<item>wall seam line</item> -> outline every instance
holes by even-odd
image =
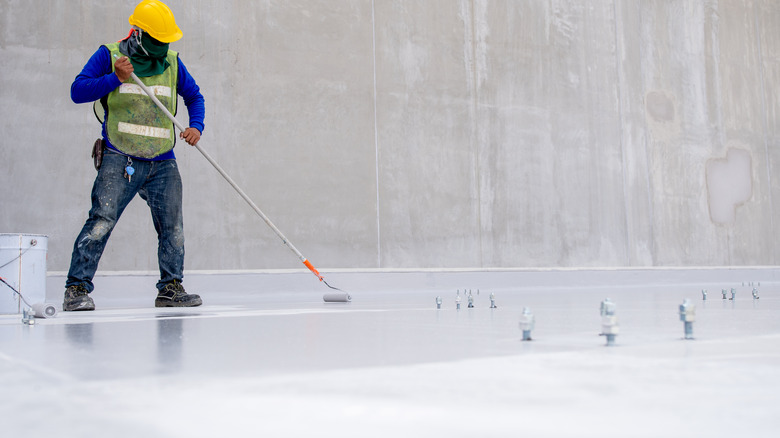
[[[381,232],[380,209],[380,183],[378,133],[377,100],[377,74],[376,51],[375,6],[375,0],[372,0],[372,44],[373,66],[373,95],[374,117],[374,139],[375,155],[376,211],[377,248],[377,268],[382,268],[381,249]]]
[[[613,16],[615,20],[614,30],[615,52],[615,71],[618,82],[617,93],[619,126],[618,128],[620,135],[620,144],[622,160],[621,171],[622,169],[623,191],[624,223],[625,227],[625,251],[629,267],[633,265],[633,258],[631,253],[630,230],[629,217],[630,213],[629,202],[627,192],[627,175],[626,166],[628,166],[625,139],[623,99],[621,75],[621,68],[620,49],[622,46],[619,41],[618,34],[618,22],[620,18],[618,17],[617,0],[613,0]]]
[[[649,218],[649,228],[650,235],[648,240],[651,246],[651,265],[655,266],[657,257],[655,237],[654,204],[654,194],[652,184],[652,166],[650,158],[649,143],[650,130],[648,125],[645,107],[644,112],[645,113],[643,130],[645,162],[645,169]],[[644,59],[644,50],[643,41],[644,23],[641,3],[638,7],[639,21],[639,30],[640,34],[639,41],[640,84],[639,85],[642,98],[642,104],[645,105],[646,85],[645,69],[642,66]]]
[[[772,177],[770,156],[769,149],[767,112],[766,91],[766,80],[764,68],[764,63],[761,40],[761,32],[758,17],[758,12],[754,8],[754,20],[756,36],[758,57],[760,78],[761,78],[761,100],[763,117],[762,121],[764,133],[764,143],[768,188],[768,200],[770,212],[769,217],[770,224],[771,242],[775,241],[774,213],[772,190]],[[772,252],[773,259],[776,258],[775,248]]]
[[[478,95],[479,85],[478,65],[477,58],[477,44],[476,23],[475,0],[470,0],[471,26],[471,34],[473,95],[472,99],[473,111],[473,127],[475,144],[473,145],[474,149],[475,161],[474,165],[477,203],[477,230],[479,254],[479,266],[484,267],[483,229],[482,222],[482,189],[480,168],[481,166],[479,112],[479,99]]]

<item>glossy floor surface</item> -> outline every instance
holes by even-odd
[[[475,307],[469,308],[465,290],[415,290],[353,291],[351,304],[322,303],[322,290],[266,293],[203,293],[204,306],[190,309],[154,309],[152,295],[129,299],[95,294],[96,312],[62,313],[26,326],[19,315],[0,315],[0,407],[3,436],[211,437],[215,436],[464,437],[543,437],[776,436],[780,424],[780,289],[768,284],[754,300],[748,287],[739,287],[734,300],[722,298],[720,290],[710,291],[705,301],[698,289],[598,291],[566,287],[524,291],[471,289]],[[617,306],[620,331],[614,347],[606,347],[601,331],[600,302],[608,296]],[[695,304],[694,340],[686,340],[677,309],[685,297]],[[523,307],[529,307],[536,319],[532,341],[523,342],[519,325]],[[489,294],[494,292],[497,308],[490,308]],[[442,309],[436,309],[435,297],[442,296]],[[456,295],[461,297],[461,310],[456,310]]]

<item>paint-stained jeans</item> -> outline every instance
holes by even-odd
[[[180,174],[175,160],[155,161],[133,160],[132,165],[135,170],[130,181],[124,177],[127,160],[125,156],[106,150],[102,164],[92,188],[92,206],[87,220],[75,242],[66,286],[81,285],[91,292],[94,288],[92,281],[108,239],[121,214],[137,193],[146,201],[151,211],[153,221],[158,237],[158,261],[160,272],[160,281],[156,284],[159,290],[169,282],[183,279],[184,243],[182,208],[182,186]]]

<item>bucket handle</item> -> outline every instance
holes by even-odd
[[[28,251],[33,247],[38,245],[36,244],[38,243],[36,239],[31,239],[30,244],[31,245],[27,248],[16,257],[5,263],[1,265],[0,264],[0,269],[1,269],[19,259]]]

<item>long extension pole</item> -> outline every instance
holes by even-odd
[[[329,285],[318,271],[303,255],[285,236],[225,171],[197,142],[195,146],[198,150],[206,159],[251,207],[274,232],[282,241],[320,281],[330,288],[336,290],[341,290]],[[173,123],[182,133],[186,129],[170,112],[159,100],[149,88],[139,79],[135,73],[131,72],[131,76],[134,81],[152,100],[158,107]],[[339,299],[331,294],[326,294],[324,298],[327,301],[350,301],[351,297],[345,293],[346,297]]]

